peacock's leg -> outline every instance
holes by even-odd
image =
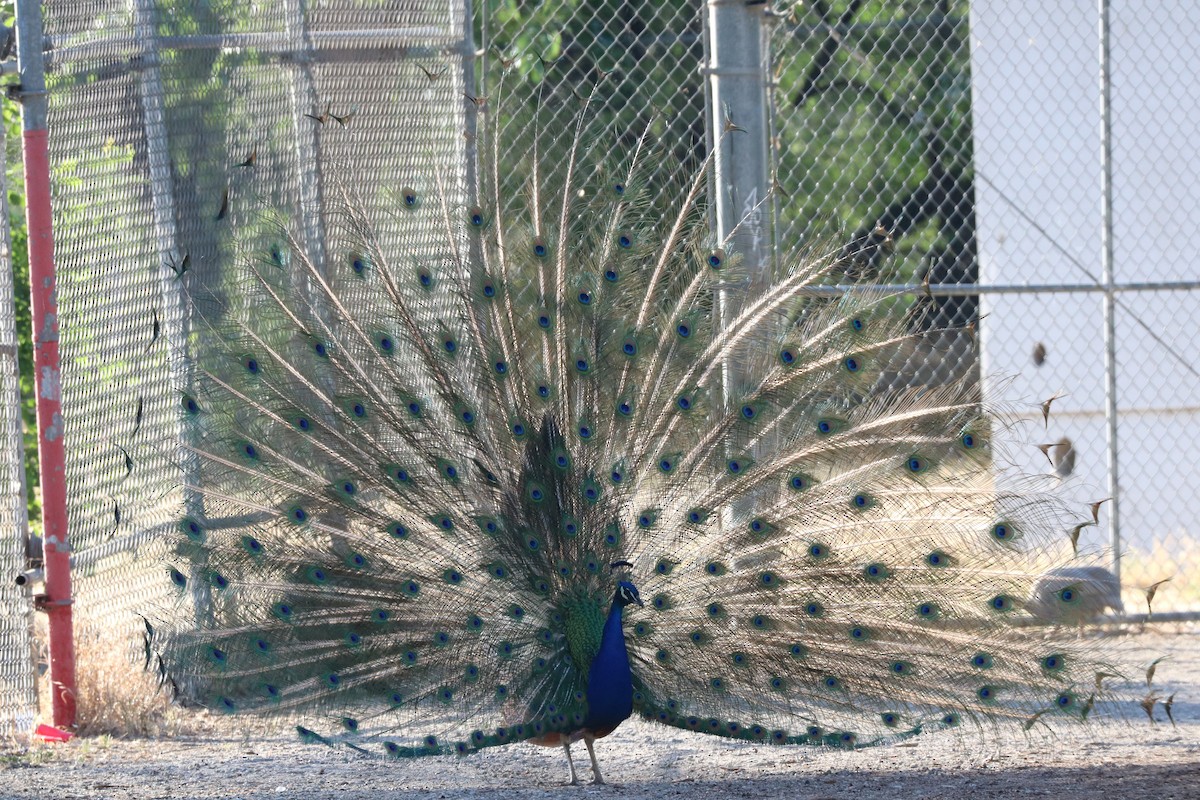
[[[591,761],[594,777],[593,784],[603,784],[605,783],[602,777],[597,759],[593,748],[594,737],[589,735],[585,734],[584,739]]]
[[[570,749],[570,743],[568,738],[564,737],[563,742],[563,747],[567,758],[570,775],[570,780],[568,785],[578,785],[579,783],[572,759]]]

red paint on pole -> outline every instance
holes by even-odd
[[[67,514],[59,339],[50,196],[50,178],[47,130],[24,130],[23,140],[34,351],[34,359],[43,528],[45,595],[38,604],[48,615],[52,718],[54,726],[64,728],[76,724],[76,689],[73,639],[70,552],[67,534]]]

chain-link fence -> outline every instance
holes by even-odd
[[[295,231],[317,264],[343,249],[325,199],[345,189],[375,209],[403,184],[396,179],[417,159],[446,161],[449,175],[462,172],[465,112],[437,115],[442,125],[431,125],[427,108],[461,109],[473,62],[462,3],[324,4],[319,9],[286,1],[223,7],[170,2],[46,3],[59,304],[62,311],[63,402],[68,414],[68,481],[77,625],[116,626],[132,635],[141,624],[133,612],[164,600],[161,534],[177,525],[184,509],[219,526],[217,511],[207,512],[188,488],[198,479],[195,465],[180,447],[179,404],[187,379],[190,319],[183,288],[219,295],[230,288],[219,266],[234,257],[227,229],[254,227],[261,207],[280,208],[278,221]]]
[[[1138,589],[1172,578],[1158,589],[1153,610],[1200,611],[1200,535],[1195,522],[1200,430],[1196,399],[1200,394],[1200,333],[1195,312],[1200,273],[1191,254],[1196,237],[1189,222],[1200,199],[1192,150],[1197,126],[1200,19],[1186,4],[1102,3],[1081,9],[1012,1],[1002,7],[974,3],[970,17],[975,193],[981,280],[987,284],[1041,286],[1040,290],[983,295],[985,376],[1014,376],[1002,389],[994,382],[988,390],[1029,407],[1057,394],[1048,424],[1032,409],[1033,423],[1049,455],[1030,449],[1025,467],[1055,472],[1078,505],[1113,497],[1099,508],[1099,525],[1083,530],[1080,547],[1118,546],[1127,611],[1145,613],[1147,600]]]
[[[18,366],[18,341],[15,316],[15,292],[27,289],[14,286],[7,214],[0,216],[0,399],[4,412],[0,420],[0,577],[0,656],[0,736],[9,736],[30,730],[37,710],[31,643],[31,613],[28,592],[13,579],[27,568],[37,566],[28,547],[27,493],[23,447],[20,376]],[[3,173],[0,173],[0,195],[3,191]]]
[[[151,545],[198,501],[187,489],[195,468],[174,445],[190,318],[182,287],[223,285],[219,267],[233,246],[220,228],[229,217],[250,222],[257,202],[279,207],[317,263],[341,251],[325,200],[349,186],[367,205],[382,206],[417,160],[441,159],[467,192],[466,158],[478,108],[514,142],[540,136],[545,148],[560,146],[581,98],[592,97],[601,135],[632,144],[647,128],[660,144],[656,164],[664,181],[694,172],[712,144],[704,84],[709,55],[701,3],[580,0],[553,4],[486,2],[469,11],[458,2],[193,4],[162,0],[47,2],[53,160],[71,525],[79,617],[135,625],[133,610],[167,586]],[[1180,291],[1135,291],[1134,283],[1194,283],[1188,220],[1200,201],[1185,141],[1191,131],[1200,25],[1187,19],[1143,27],[1157,12],[1123,5],[1105,27],[1091,13],[955,0],[888,2],[799,3],[768,15],[774,238],[781,249],[832,236],[858,251],[851,278],[928,287],[905,298],[914,326],[976,323],[981,349],[961,338],[937,341],[910,359],[910,368],[946,375],[968,370],[1016,378],[984,384],[987,400],[1030,410],[1030,424],[1042,426],[1038,403],[1063,391],[1026,467],[1055,473],[1081,508],[1110,494],[1111,467],[1119,468],[1122,564],[1129,611],[1145,606],[1135,589],[1175,575],[1159,592],[1155,611],[1195,609],[1200,601],[1200,554],[1188,488],[1196,471],[1197,325]],[[1107,548],[1111,501],[1079,539],[1084,550]],[[1020,283],[1042,284],[1044,293],[1010,291]]]
[[[1197,337],[1192,313],[1198,274],[1189,256],[1197,186],[1187,143],[1198,122],[1193,116],[1200,23],[1193,14],[1125,2],[1080,8],[1019,2],[971,3],[966,0],[882,4],[851,1],[797,5],[780,16],[772,32],[778,240],[784,243],[836,230],[871,256],[876,226],[894,239],[895,256],[884,263],[864,257],[861,271],[890,283],[933,286],[911,296],[926,322],[978,323],[982,363],[960,366],[981,369],[986,401],[1027,416],[1032,443],[1018,465],[1027,471],[1051,473],[1080,512],[1080,522],[1092,522],[1091,504],[1102,500],[1097,523],[1079,531],[1080,551],[1119,551],[1127,612],[1146,611],[1145,588],[1172,577],[1156,591],[1155,611],[1200,609],[1200,581],[1191,487],[1197,475]],[[973,358],[973,348],[953,341],[922,355],[946,362]],[[1047,423],[1039,405],[1057,395]]]

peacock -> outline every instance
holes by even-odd
[[[391,758],[467,753],[520,740],[565,749],[572,784],[571,744],[585,742],[595,782],[603,782],[593,745],[634,714],[667,726],[765,744],[861,748],[940,728],[1031,727],[1056,717],[1086,718],[1096,701],[1102,667],[1081,643],[1054,643],[1015,624],[1033,614],[1060,616],[1090,590],[1065,577],[1048,590],[1037,577],[1060,564],[1072,517],[1041,484],[997,481],[1005,419],[989,414],[971,370],[937,370],[937,379],[906,378],[905,362],[945,341],[973,344],[976,331],[917,324],[901,298],[874,291],[828,291],[852,273],[854,253],[827,243],[780,254],[753,276],[730,236],[718,237],[707,219],[712,157],[698,158],[689,177],[674,180],[660,168],[673,143],[655,140],[654,126],[613,137],[597,134],[588,93],[576,93],[573,126],[522,143],[505,138],[495,103],[469,98],[480,119],[459,172],[415,159],[382,208],[335,180],[322,255],[316,255],[302,217],[272,206],[273,188],[255,185],[253,158],[234,165],[215,223],[227,236],[221,279],[180,270],[191,327],[177,400],[186,504],[168,542],[165,569],[171,600],[145,613],[147,661],[180,701],[224,712],[302,714],[301,738]]]

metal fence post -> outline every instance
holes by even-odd
[[[765,3],[742,0],[707,0],[707,18],[709,63],[706,67],[711,103],[712,144],[716,149],[714,156],[716,231],[722,241],[734,233],[732,244],[744,259],[754,286],[761,281],[768,266],[770,250],[767,198],[769,169],[768,124],[765,67],[764,25],[767,7]],[[723,301],[723,315],[728,312]]]
[[[1102,283],[1105,289],[1103,304],[1104,332],[1105,405],[1109,508],[1109,535],[1112,552],[1112,571],[1120,582],[1121,542],[1119,523],[1120,488],[1119,483],[1118,410],[1114,284],[1113,197],[1110,28],[1109,23],[1109,0],[1098,0],[1098,27],[1101,128],[1101,149]]]
[[[34,358],[43,525],[45,593],[38,604],[48,615],[52,720],[57,727],[73,726],[76,712],[75,669],[72,628],[70,550],[68,542],[64,434],[55,269],[53,246],[47,119],[48,106],[43,57],[43,29],[39,0],[16,0],[16,21],[23,131],[23,150],[33,326]]]

